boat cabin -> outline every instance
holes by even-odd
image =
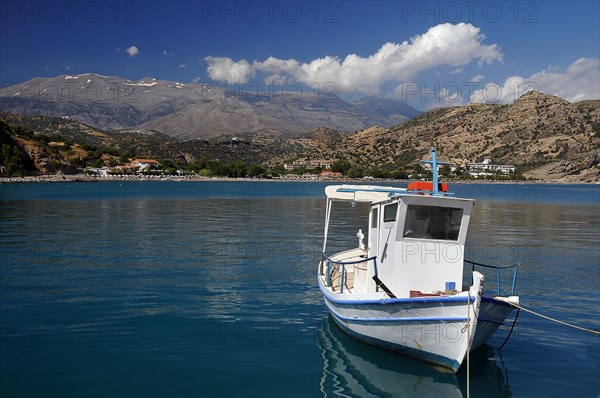
[[[328,257],[330,262],[345,263],[338,282],[338,290],[365,296],[382,296],[386,290],[389,297],[405,298],[438,294],[462,288],[464,249],[471,212],[474,202],[470,199],[455,198],[444,192],[416,190],[391,187],[348,185],[326,186],[326,193],[328,199],[323,254],[326,250],[328,228],[332,205],[336,202],[365,203],[369,205],[368,241],[366,245],[361,240],[357,248]],[[364,234],[360,230],[357,235],[360,240]],[[335,291],[335,280],[332,285]]]

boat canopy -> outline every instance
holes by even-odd
[[[407,193],[407,189],[405,188],[379,186],[357,185],[332,185],[326,187],[325,191],[328,199],[336,201],[346,201],[351,202],[372,203],[386,200],[394,196]]]

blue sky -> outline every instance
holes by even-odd
[[[600,9],[598,1],[444,2],[403,1],[167,1],[5,1],[0,3],[0,77],[3,87],[39,76],[50,77],[65,74],[95,73],[137,80],[147,77],[184,82],[221,82],[230,86],[271,85],[278,88],[293,86],[333,89],[343,98],[352,99],[373,95],[403,100],[420,109],[472,102],[510,102],[528,89],[535,88],[573,101],[600,97]]]

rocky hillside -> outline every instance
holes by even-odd
[[[115,132],[108,132],[68,119],[43,116],[16,115],[0,112],[0,146],[4,148],[4,143],[11,149],[9,155],[19,156],[12,163],[21,165],[10,169],[0,169],[0,175],[61,172],[67,174],[76,172],[76,168],[111,166],[125,164],[134,158],[156,158],[163,164],[187,164],[197,162],[224,164],[239,162],[257,165],[267,161],[275,154],[280,154],[281,142],[275,139],[252,135],[241,137],[221,136],[210,139],[181,141],[169,136],[150,130],[135,130]],[[1,156],[0,167],[6,166],[10,156]]]
[[[259,133],[274,136],[296,136],[322,126],[337,129],[354,131],[374,125],[393,126],[421,113],[403,102],[368,97],[356,102],[347,102],[336,96],[334,90],[313,90],[307,89],[303,92],[294,87],[283,92],[267,87],[260,95],[255,92],[259,87],[254,84],[227,89],[223,86],[199,83],[183,83],[147,78],[135,81],[89,73],[75,76],[63,75],[52,78],[38,78],[0,90],[0,110],[16,114],[40,115],[60,117],[66,116],[96,128],[106,130],[137,129],[150,129],[180,139],[208,138],[223,134]]]
[[[285,139],[256,133],[213,137],[209,139],[180,140],[150,129],[130,129],[117,132],[104,131],[70,119],[40,116],[29,116],[0,113],[0,119],[6,120],[2,141],[12,148],[7,156],[21,156],[20,147],[28,154],[40,172],[70,171],[75,167],[121,164],[134,157],[152,157],[164,163],[181,165],[210,161],[213,165],[240,162],[280,171],[283,164],[299,158],[340,160],[365,174],[373,170],[387,171],[387,175],[401,176],[403,170],[415,167],[420,160],[428,156],[431,145],[436,145],[441,159],[459,166],[488,157],[496,164],[514,164],[526,177],[552,181],[600,182],[600,101],[586,101],[573,104],[556,97],[530,91],[511,105],[473,105],[432,110],[409,121],[390,128],[375,126],[355,132],[319,128],[297,138]]]
[[[600,181],[600,175],[600,101],[588,101],[572,104],[557,97],[536,92],[529,92],[510,105],[473,104],[468,106],[434,109],[393,128],[373,127],[354,133],[344,133],[328,130],[320,130],[296,139],[288,140],[286,144],[289,153],[304,157],[342,159],[369,167],[376,165],[392,170],[415,162],[427,155],[431,145],[435,144],[442,159],[460,166],[489,157],[497,164],[513,164],[519,166],[528,177],[564,181]]]
[[[37,136],[31,131],[15,125],[10,126],[0,119],[0,176],[25,175],[37,173],[65,173],[70,174],[75,171],[73,167],[67,159],[68,155],[60,153],[63,143],[59,143]],[[78,147],[73,149],[82,149]]]

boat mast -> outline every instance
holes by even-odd
[[[438,183],[438,165],[447,165],[447,162],[438,162],[436,154],[436,147],[431,147],[432,160],[421,160],[420,163],[427,163],[432,165],[433,184],[432,195],[436,196],[440,195]]]
[[[331,209],[332,201],[330,198],[327,198],[326,213],[325,220],[324,235],[323,250],[323,254],[325,254],[327,241],[328,233],[328,229],[330,218]]]

